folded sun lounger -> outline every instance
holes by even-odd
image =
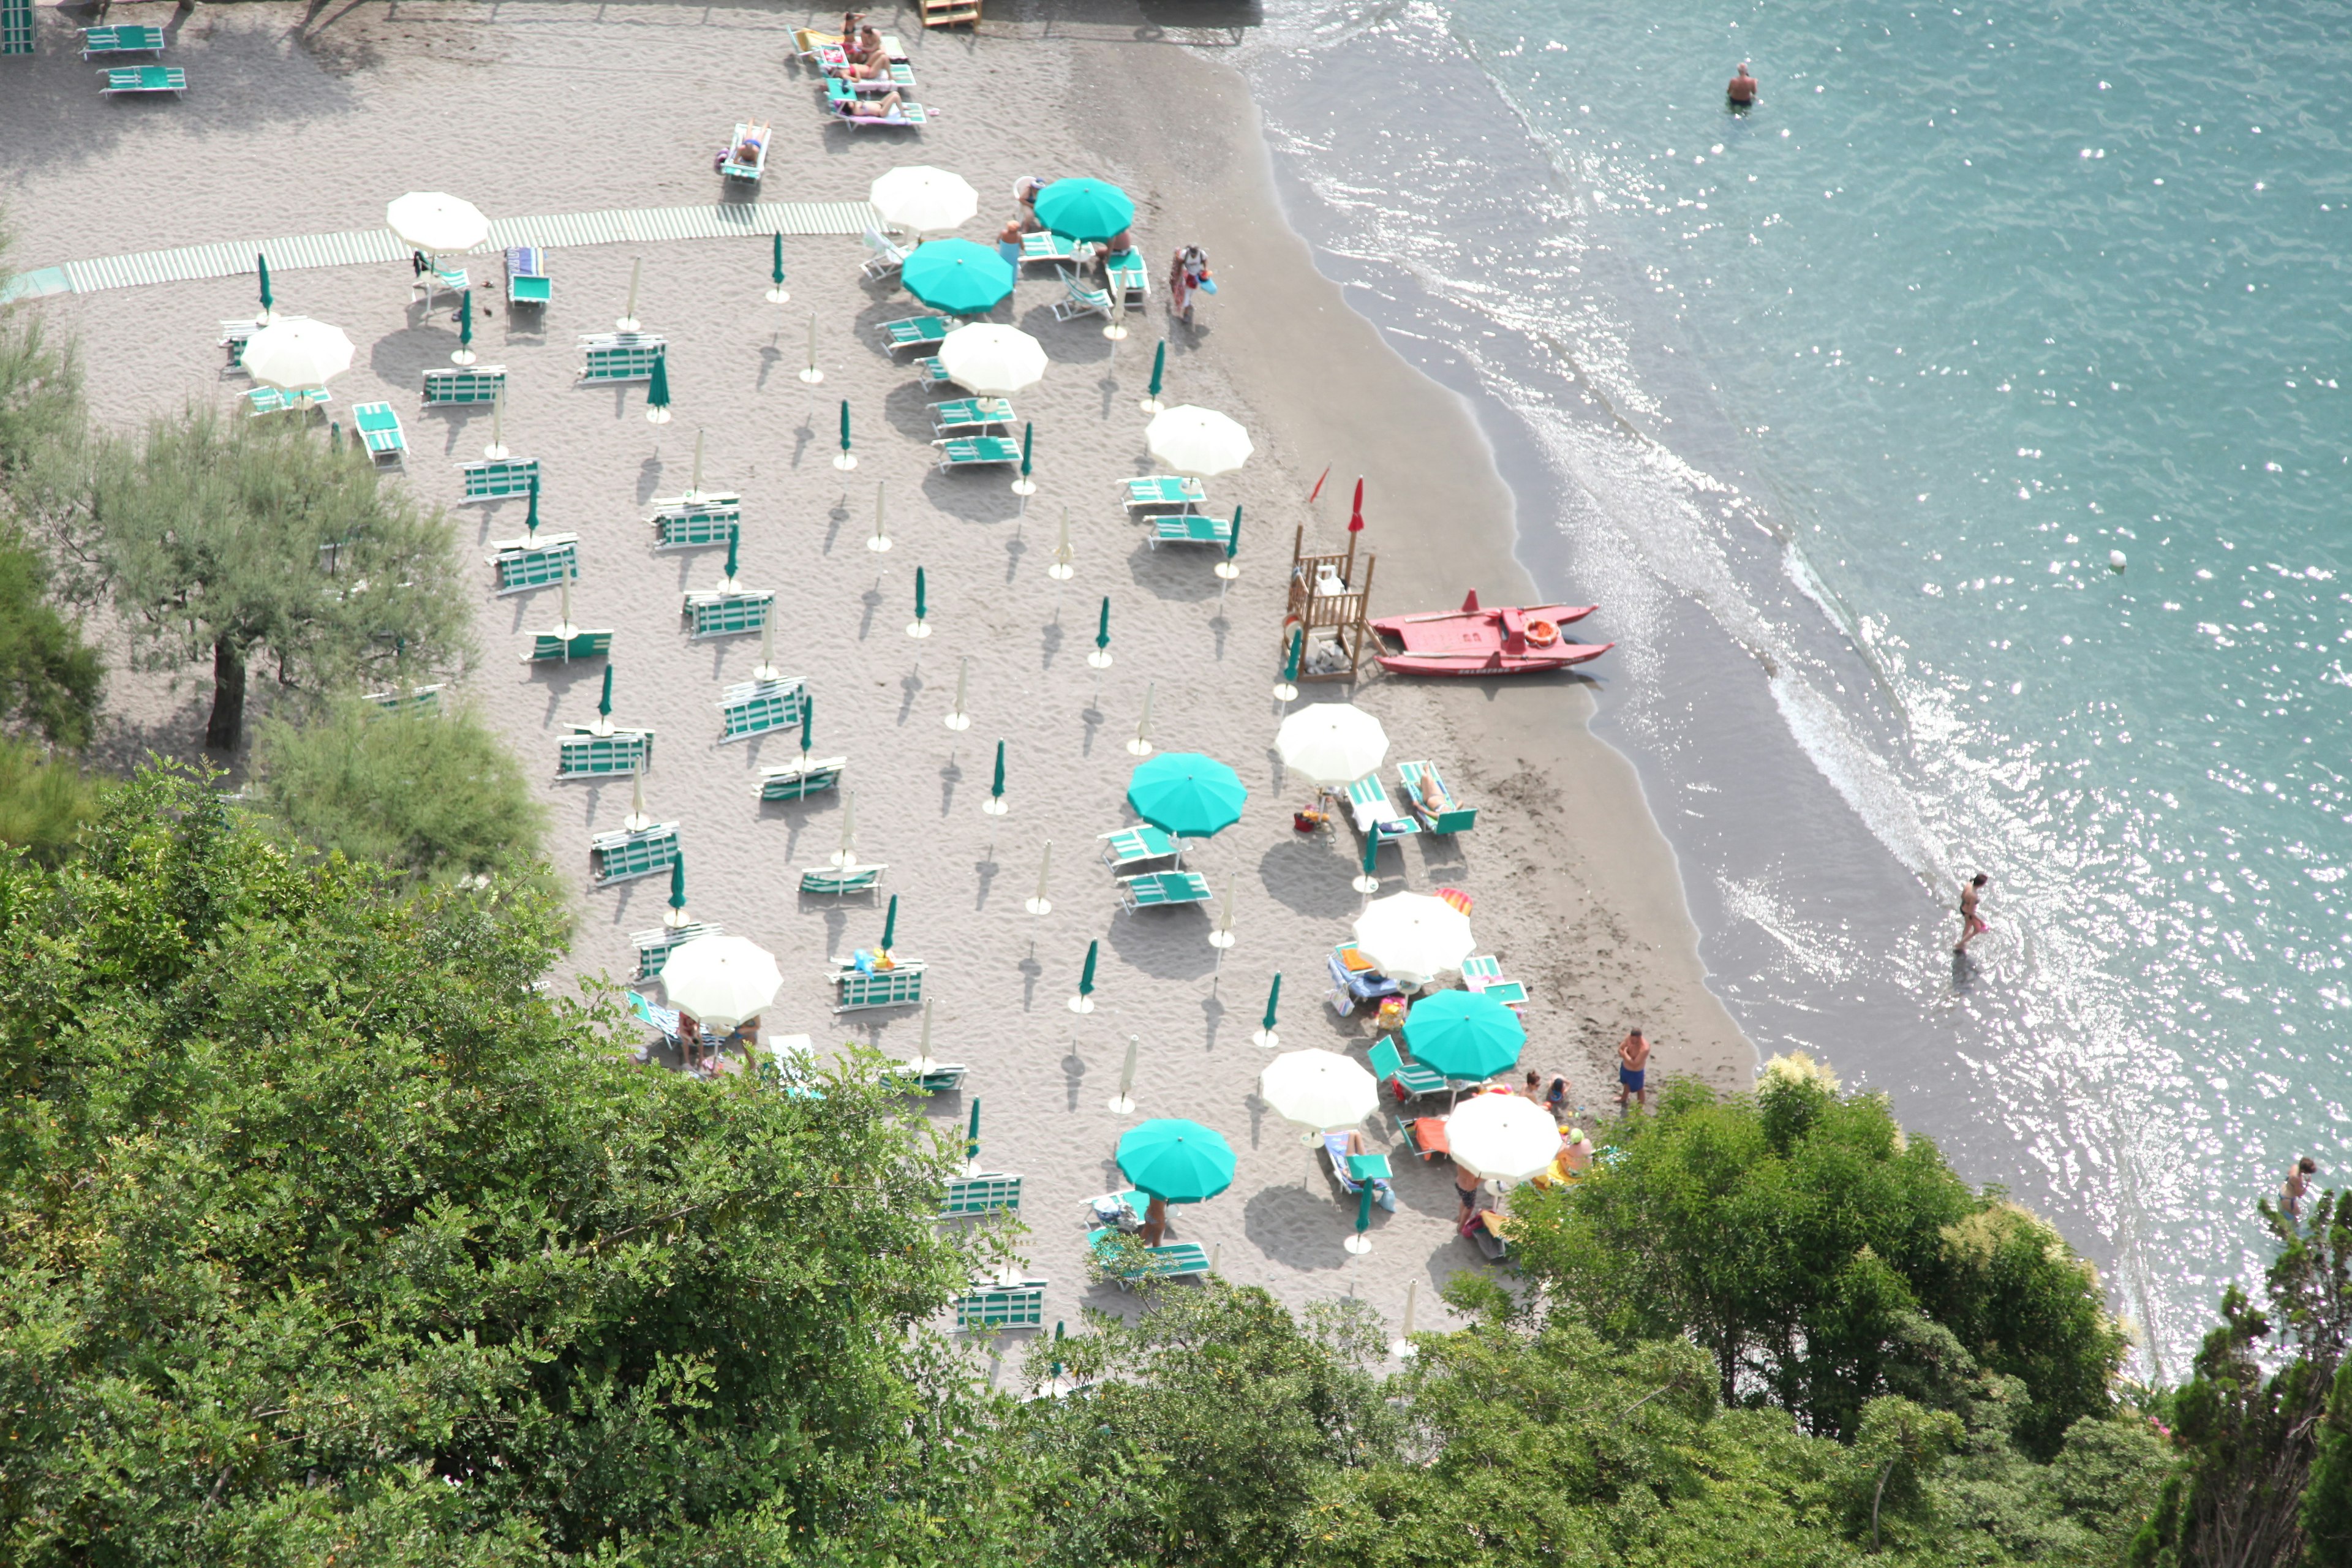
[[[184,94],[187,85],[183,68],[157,66],[108,68],[104,73],[106,82],[101,90],[102,95],[160,93]]]
[[[761,801],[795,801],[838,787],[840,775],[846,763],[845,756],[813,760],[804,766],[799,763],[761,768],[760,784],[753,793]]]

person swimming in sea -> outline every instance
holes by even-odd
[[[1752,106],[1757,100],[1759,85],[1750,73],[1748,64],[1743,61],[1738,67],[1727,88],[1727,97],[1729,104],[1736,110]]]

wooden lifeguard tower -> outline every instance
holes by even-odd
[[[1377,652],[1368,614],[1369,595],[1376,556],[1368,553],[1358,563],[1356,533],[1351,530],[1345,554],[1307,554],[1303,551],[1304,525],[1296,533],[1282,641],[1283,657],[1286,658],[1293,630],[1304,629],[1305,637],[1298,681],[1356,680],[1368,647]]]

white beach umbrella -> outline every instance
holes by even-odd
[[[710,1026],[724,1029],[760,1016],[773,1003],[782,980],[772,955],[745,938],[728,935],[704,935],[677,949],[665,963],[660,979],[670,1004]]]
[[[1226,415],[1188,405],[1166,408],[1153,416],[1146,428],[1148,447],[1155,459],[1181,475],[1207,478],[1241,468],[1255,449],[1245,428]]]
[[[469,203],[444,193],[411,193],[388,204],[385,220],[394,236],[413,249],[431,255],[465,252],[487,239],[489,226],[482,213]]]
[[[1371,1073],[1352,1059],[1325,1049],[1305,1049],[1281,1053],[1261,1073],[1260,1094],[1269,1107],[1286,1120],[1317,1132],[1360,1123],[1378,1107],[1378,1084]]]
[[[352,343],[340,328],[305,318],[281,316],[249,337],[240,363],[257,382],[289,391],[323,387],[327,381],[349,369],[355,354]]]
[[[1517,1094],[1484,1093],[1464,1100],[1450,1114],[1445,1124],[1448,1152],[1456,1164],[1486,1178],[1515,1182],[1528,1179],[1548,1168],[1561,1151],[1560,1131],[1546,1109]]]
[[[1300,773],[1320,787],[1342,788],[1372,773],[1383,761],[1389,743],[1383,729],[1373,716],[1349,703],[1318,703],[1294,711],[1286,717],[1277,731],[1276,748],[1286,767]]]
[[[1476,946],[1468,918],[1446,900],[1423,894],[1404,892],[1372,900],[1353,924],[1357,948],[1382,973],[1408,987],[1424,984],[1443,974],[1457,970]]]
[[[1042,345],[1032,336],[1013,327],[980,322],[954,329],[940,342],[939,357],[949,378],[978,396],[1008,397],[1039,382],[1048,362]]]
[[[944,233],[959,227],[976,216],[978,194],[964,179],[951,173],[927,165],[898,167],[871,182],[868,199],[885,226],[919,234]]]

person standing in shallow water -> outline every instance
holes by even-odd
[[[1750,75],[1748,65],[1744,61],[1738,67],[1727,88],[1727,101],[1734,109],[1744,109],[1753,105],[1757,99],[1759,83]]]
[[[1969,943],[1978,936],[1984,933],[1989,928],[1978,912],[1981,891],[1989,882],[1989,877],[1979,871],[1962,889],[1959,901],[1962,930],[1960,940],[1952,951],[1957,954],[1965,953]]]

